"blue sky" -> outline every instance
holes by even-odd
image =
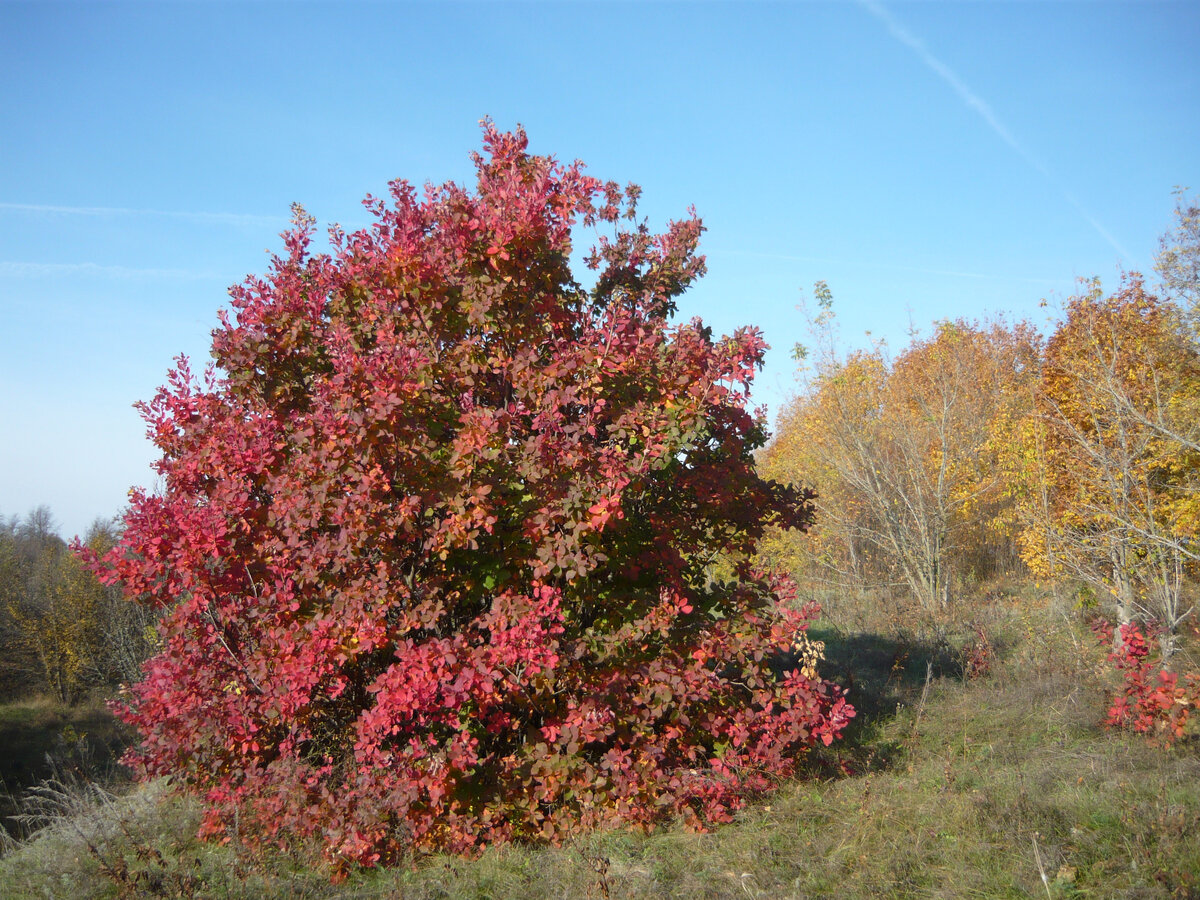
[[[181,351],[201,363],[228,286],[264,269],[295,200],[323,222],[363,225],[362,195],[383,193],[388,179],[468,181],[483,115],[506,127],[525,125],[534,151],[586,162],[592,174],[644,186],[642,210],[657,226],[694,204],[705,220],[710,275],[681,302],[681,317],[701,316],[719,332],[758,324],[773,347],[754,397],[775,412],[794,386],[789,349],[806,335],[797,305],[817,278],[830,282],[846,342],[863,344],[865,331],[901,347],[911,324],[1004,311],[1043,322],[1038,302],[1070,295],[1076,278],[1099,275],[1112,285],[1120,267],[1149,271],[1160,234],[1170,225],[1175,185],[1200,188],[1200,5],[1193,2],[387,3],[25,3],[0,0],[0,422],[0,515],[49,503],[67,535],[120,510],[132,484],[151,485],[152,450],[132,403],[149,398]]]

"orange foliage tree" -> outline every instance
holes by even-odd
[[[1034,417],[1025,430],[1026,478],[1035,487],[1024,496],[1023,555],[1033,569],[1043,575],[1068,574],[1084,581],[1110,600],[1121,625],[1140,617],[1158,620],[1166,631],[1164,654],[1169,658],[1174,643],[1170,635],[1190,610],[1183,591],[1186,576],[1200,561],[1196,539],[1200,516],[1200,357],[1187,335],[1180,308],[1147,292],[1139,275],[1127,275],[1118,291],[1105,297],[1097,281],[1067,303],[1065,318],[1048,343]]]
[[[942,322],[928,338],[916,339],[893,361],[882,345],[841,356],[833,339],[831,298],[825,285],[817,285],[821,312],[813,322],[817,350],[799,395],[782,412],[775,440],[763,455],[768,476],[813,484],[817,490],[817,524],[810,537],[780,537],[774,546],[777,555],[792,554],[790,560],[841,584],[902,586],[928,612],[946,607],[954,579],[988,574],[1007,553],[1010,496],[1000,472],[994,437],[1000,423],[1019,419],[1029,403],[1028,381],[1036,375],[1038,336],[1027,326],[1008,327],[1000,323]]]

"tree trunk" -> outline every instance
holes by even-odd
[[[1161,668],[1165,670],[1169,669],[1172,658],[1178,650],[1178,640],[1177,636],[1173,630],[1165,627],[1158,636],[1161,654]]]
[[[1110,556],[1112,564],[1112,576],[1111,589],[1116,605],[1116,613],[1118,626],[1130,625],[1134,621],[1135,607],[1133,585],[1124,564],[1124,549],[1113,551]],[[1114,632],[1114,649],[1119,649],[1121,645],[1121,632],[1119,626]]]

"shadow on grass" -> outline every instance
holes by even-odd
[[[15,837],[19,831],[10,817],[19,811],[20,798],[27,790],[59,772],[67,771],[83,779],[109,784],[127,781],[127,776],[117,763],[130,739],[126,729],[99,699],[69,707],[43,698],[29,698],[0,705],[0,827]]]
[[[857,713],[843,737],[830,748],[812,753],[806,767],[818,776],[833,777],[889,770],[903,749],[903,742],[885,736],[885,727],[906,707],[919,703],[927,683],[935,679],[962,680],[964,676],[962,657],[947,641],[867,632],[849,633],[827,623],[818,622],[807,633],[812,640],[824,643],[824,660],[819,667],[821,676],[844,688]]]

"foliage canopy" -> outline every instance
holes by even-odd
[[[1157,620],[1171,633],[1191,611],[1182,586],[1200,561],[1196,540],[1200,511],[1196,495],[1200,445],[1200,356],[1188,336],[1179,306],[1150,294],[1136,274],[1127,276],[1118,291],[1104,296],[1097,281],[1067,303],[1064,320],[1047,344],[1037,396],[1037,416],[1026,431],[1030,477],[1040,485],[1027,504],[1029,526],[1023,536],[1025,558],[1038,574],[1070,573],[1111,596],[1121,625],[1138,618]]]
[[[1023,415],[1028,404],[1028,382],[1037,373],[1038,338],[1028,326],[960,321],[939,323],[930,338],[916,339],[893,360],[882,345],[842,355],[835,344],[831,294],[819,283],[817,294],[822,312],[811,322],[816,350],[797,353],[808,376],[801,393],[783,410],[776,438],[763,455],[764,472],[780,479],[811,479],[818,489],[818,524],[811,535],[768,541],[768,552],[792,557],[815,577],[846,588],[868,584],[902,585],[926,613],[945,609],[953,581],[985,575],[1003,563],[1011,502],[1000,470],[997,434]]]
[[[748,563],[766,524],[806,528],[811,512],[808,493],[761,479],[751,454],[764,442],[764,423],[746,410],[748,388],[766,346],[755,328],[716,341],[700,321],[671,325],[676,299],[704,269],[695,213],[654,235],[635,215],[638,193],[528,152],[524,132],[501,133],[485,122],[485,154],[476,155],[477,189],[391,184],[391,203],[367,197],[375,224],[350,236],[333,227],[330,253],[312,252],[313,221],[300,210],[269,273],[231,290],[233,311],[213,334],[214,368],[197,380],[183,358],[143,413],[160,457],[161,491],[135,494],[118,547],[93,564],[134,599],[169,610],[161,625],[162,648],[119,710],[143,737],[131,759],[149,772],[177,775],[207,800],[206,833],[321,848],[334,863],[385,864],[412,850],[468,850],[480,843],[511,838],[550,840],[609,821],[648,826],[676,815],[699,827],[727,820],[743,802],[793,770],[798,751],[837,736],[853,713],[836,687],[801,672],[786,654],[814,611],[795,608],[791,583]],[[605,231],[587,260],[595,285],[586,289],[571,272],[572,231],[581,225]]]

